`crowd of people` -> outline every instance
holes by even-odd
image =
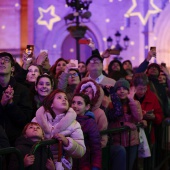
[[[86,62],[79,61],[78,68],[66,58],[60,58],[51,66],[49,63],[48,52],[42,52],[36,57],[31,57],[24,51],[22,57],[22,64],[19,64],[11,54],[7,52],[0,52],[0,134],[0,148],[3,148],[12,146],[18,148],[22,153],[25,169],[33,168],[40,169],[40,165],[49,170],[71,169],[76,170],[102,170],[102,150],[108,145],[108,135],[100,135],[101,131],[127,126],[131,129],[130,142],[128,132],[113,135],[113,140],[109,139],[110,149],[109,154],[110,170],[133,170],[136,159],[138,158],[139,132],[136,126],[138,123],[142,124],[147,136],[151,153],[149,165],[151,170],[161,161],[162,149],[162,123],[165,118],[169,117],[170,111],[169,95],[170,89],[170,75],[167,68],[156,63],[150,63],[151,58],[155,56],[155,51],[149,51],[144,61],[134,70],[131,60],[120,61],[114,58],[108,65],[108,71],[103,71],[103,59],[110,57],[109,50],[104,51],[101,56],[91,39],[89,45],[92,49],[92,55],[87,57]],[[57,146],[51,146],[50,149],[45,148],[40,152],[35,155],[30,154],[31,149],[34,144],[40,141],[54,138],[63,142],[63,158],[67,164],[63,162],[61,167],[57,159]],[[16,157],[12,154],[6,161],[4,168],[12,170],[18,169],[18,163]],[[158,156],[154,156],[155,151],[158,152]]]

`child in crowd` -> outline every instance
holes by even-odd
[[[86,79],[88,80],[82,80],[77,87],[75,91],[75,95],[77,93],[83,93],[89,96],[89,97],[91,101],[91,110],[94,114],[97,125],[99,131],[106,130],[108,125],[108,122],[104,111],[101,109],[100,108],[104,95],[104,93],[101,87],[95,81],[91,79]],[[101,141],[102,147],[105,147],[107,143],[107,135],[103,135]]]
[[[52,157],[52,153],[50,158],[49,152],[47,148],[43,148],[36,151],[34,156],[29,154],[34,144],[44,139],[44,134],[42,129],[38,123],[33,122],[29,123],[28,123],[24,128],[22,134],[22,136],[17,139],[16,142],[16,148],[20,150],[24,159],[24,165],[25,169],[29,169],[30,168],[34,169],[49,170],[55,170],[55,166],[51,157]],[[12,155],[10,161],[9,166],[9,170],[17,170],[19,169],[18,160],[16,156],[17,155]]]
[[[110,111],[108,112],[109,128],[121,127],[122,125],[124,126],[128,126],[131,128],[130,143],[129,142],[129,134],[127,131],[120,134],[116,135],[113,136],[113,143],[116,145],[122,145],[127,149],[125,150],[129,149],[130,154],[130,158],[128,154],[127,155],[127,159],[129,163],[129,170],[132,170],[135,159],[137,155],[137,151],[139,142],[139,135],[135,124],[141,121],[142,119],[142,110],[139,102],[134,100],[132,94],[129,94],[130,86],[130,85],[127,80],[126,80],[122,78],[117,81],[114,87],[110,89],[112,103],[110,105]]]
[[[33,102],[34,108],[34,117],[35,115],[35,114],[38,108],[42,106],[42,103],[45,97],[49,94],[50,94],[53,89],[54,85],[54,82],[51,76],[46,73],[45,73],[42,75],[38,76],[36,82],[35,81],[35,86],[36,94],[34,96],[34,104]]]
[[[68,100],[66,95],[63,91],[59,90],[55,90],[52,92],[44,99],[42,107],[39,108],[36,113],[36,117],[32,120],[34,122],[38,122],[44,131],[45,139],[48,139],[55,138],[62,141],[63,142],[64,150],[64,155],[67,160],[66,160],[70,166],[71,157],[79,158],[83,156],[85,153],[86,148],[84,143],[84,139],[83,132],[82,132],[80,124],[74,119],[76,119],[76,115],[75,111],[71,108],[69,108]],[[55,160],[55,158],[57,151],[57,146],[54,147],[50,149],[52,150]],[[57,168],[57,161],[56,163],[56,170]]]
[[[85,155],[81,158],[77,160],[75,159],[73,164],[74,168],[72,169],[77,170],[100,170],[101,168],[101,154],[101,147],[99,129],[98,131],[97,125],[95,121],[94,115],[90,110],[89,112],[90,106],[90,97],[82,93],[78,93],[80,94],[75,94],[72,100],[72,107],[75,111],[77,113],[77,117],[76,119],[80,124],[82,128],[83,133],[86,135],[85,138],[86,151]]]

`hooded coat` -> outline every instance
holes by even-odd
[[[81,92],[81,87],[85,84],[89,82],[92,82],[94,84],[94,88],[96,88],[96,92],[92,100],[91,101],[91,111],[94,113],[96,122],[97,124],[98,130],[101,131],[106,130],[108,126],[108,122],[104,111],[101,109],[100,108],[100,107],[102,103],[102,101],[104,97],[104,93],[102,89],[96,82],[91,79],[85,79],[87,80],[82,80],[77,87],[75,91],[75,93],[79,93],[84,91],[82,90]],[[101,141],[102,148],[103,147],[105,147],[107,143],[108,138],[107,135],[103,135]]]
[[[72,108],[68,108],[70,109],[65,113],[57,115],[56,116],[53,120],[53,118],[49,112],[45,111],[44,107],[43,106],[39,108],[36,113],[36,117],[32,120],[32,122],[36,122],[40,125],[44,132],[45,137],[46,139],[50,139],[57,133],[63,134],[68,140],[69,141],[69,145],[63,147],[65,152],[65,156],[71,161],[71,157],[79,158],[83,156],[85,154],[86,148],[84,143],[84,139],[83,132],[82,132],[80,124],[75,120],[76,118],[76,114]],[[56,151],[57,146],[51,148],[51,149],[54,156],[54,159],[57,154],[57,149]]]

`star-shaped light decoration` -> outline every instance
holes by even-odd
[[[61,18],[57,15],[55,13],[55,7],[52,5],[46,9],[44,9],[40,7],[38,7],[39,13],[40,13],[40,17],[37,19],[37,23],[40,25],[45,25],[48,29],[49,30],[51,31],[53,27],[53,24],[61,20]],[[48,20],[50,21],[48,21],[44,19],[43,20],[44,14],[45,13],[51,13],[49,14],[53,17],[50,19]]]
[[[143,25],[144,25],[146,24],[148,20],[150,15],[153,14],[160,13],[162,10],[155,5],[153,1],[154,0],[150,0],[150,4],[153,8],[152,10],[150,9],[148,10],[146,15],[144,18],[140,12],[134,12],[132,11],[136,8],[137,4],[136,0],[132,0],[133,5],[132,3],[132,5],[125,14],[124,16],[127,17],[134,16],[138,16]]]

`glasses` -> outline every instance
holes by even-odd
[[[11,61],[10,58],[6,57],[1,57],[0,60],[0,62],[4,61],[4,63],[9,63]]]
[[[74,74],[69,74],[69,78],[76,77],[78,76],[78,73],[72,73]]]
[[[90,60],[90,63],[101,63],[101,61],[97,59],[94,59]]]

